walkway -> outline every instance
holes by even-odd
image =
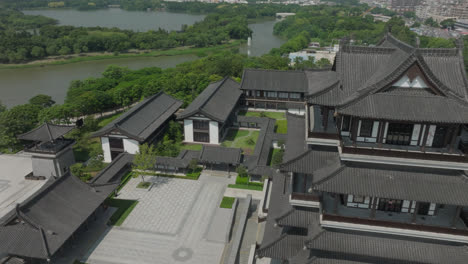
[[[227,213],[223,219],[217,212],[226,186],[232,179],[210,176],[204,172],[198,181],[148,176],[155,184],[151,190],[135,188],[141,178],[134,178],[121,190],[120,199],[138,199],[139,203],[125,221],[121,227],[113,227],[110,231],[95,247],[83,261],[90,264],[103,264],[158,263],[165,264],[172,263],[219,264],[225,245],[224,240],[227,232],[224,228],[218,232],[208,234],[209,229],[220,225],[212,221],[225,223],[229,221]]]

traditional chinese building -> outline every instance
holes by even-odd
[[[132,154],[136,154],[139,150],[139,145],[147,143],[155,143],[163,134],[169,122],[175,119],[175,113],[183,103],[164,93],[160,92],[144,100],[92,135],[95,137],[100,137],[105,162],[110,162],[121,153],[126,152]]]
[[[230,78],[225,78],[222,80],[211,84],[201,93],[195,99],[183,112],[179,114],[177,118],[184,121],[184,142],[192,143],[194,142],[212,144],[219,144],[224,135],[234,120],[235,114],[235,110],[241,94],[238,83]]]
[[[264,238],[256,253],[258,258],[269,258],[280,263],[467,263],[468,230],[467,226],[468,190],[466,143],[468,116],[468,83],[464,67],[461,45],[453,49],[418,49],[387,35],[376,47],[359,47],[342,43],[331,71],[309,71],[306,97],[306,116],[287,114],[288,134],[284,162],[274,174]]]

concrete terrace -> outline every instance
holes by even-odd
[[[121,191],[118,198],[139,200],[138,204],[120,227],[113,227],[100,240],[82,261],[91,264],[103,264],[114,263],[119,264],[142,263],[159,263],[163,264],[170,263],[218,264],[221,260],[225,245],[226,232],[229,232],[230,226],[225,224],[229,222],[229,215],[220,211],[219,205],[227,185],[233,182],[235,178],[218,177],[203,173],[198,181],[148,176],[145,180],[155,183],[151,189],[140,189],[135,187],[142,179],[134,177]]]

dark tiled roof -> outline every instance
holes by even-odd
[[[197,160],[199,159],[200,155],[200,151],[188,150],[182,150],[178,156],[176,157],[171,157],[157,156],[156,159],[156,165],[160,165],[173,167],[180,168],[187,168],[192,160],[196,159]]]
[[[308,89],[308,82],[304,71],[285,71],[273,70],[251,69],[245,69],[243,75],[241,86],[241,90],[254,90],[277,91],[292,92],[307,93]]]
[[[104,136],[115,130],[127,136],[140,142],[144,141],[147,139],[165,123],[168,119],[172,117],[182,104],[182,102],[162,92],[161,92],[144,100],[98,131],[93,134],[94,137]]]
[[[339,114],[358,116],[364,118],[376,118],[390,120],[413,121],[448,123],[468,123],[468,104],[464,106],[457,100],[448,98],[443,96],[429,95],[413,95],[397,93],[378,93],[367,96],[353,103],[337,109]]]
[[[204,163],[227,164],[232,164],[236,165],[240,163],[241,155],[241,149],[237,148],[230,148],[218,146],[208,146],[204,145],[201,151],[200,156],[200,162]]]
[[[198,113],[216,121],[223,123],[226,121],[236,106],[239,99],[242,93],[239,87],[241,86],[235,81],[230,78],[226,78],[222,80],[211,84],[178,116],[178,119],[183,119]]]
[[[285,153],[282,161],[288,161],[298,156],[303,153],[307,150],[307,145],[305,142],[305,116],[295,115],[290,113],[286,113],[287,123],[287,132],[288,130],[287,136]]]
[[[312,224],[318,222],[319,220],[318,208],[300,207],[293,207],[293,209],[288,212],[280,217],[276,218],[276,222],[278,225],[285,226],[307,228]]]
[[[74,176],[67,174],[55,180],[52,177],[49,181],[40,191],[21,205],[17,207],[16,215],[22,222],[11,225],[5,225],[0,227],[0,252],[4,252],[11,255],[44,259],[50,258],[70,237],[100,205],[107,197],[107,195],[97,191]]]
[[[237,122],[250,123],[255,123],[260,126],[260,130],[256,145],[254,151],[253,155],[249,156],[245,159],[244,163],[248,168],[250,174],[257,175],[266,176],[270,176],[274,173],[274,169],[270,168],[267,166],[270,150],[272,146],[272,143],[274,140],[283,139],[283,135],[275,134],[275,128],[276,120],[274,119],[263,117],[259,117],[237,116]]]
[[[335,71],[327,70],[325,71],[319,70],[317,71],[305,71],[306,76],[308,81],[308,96],[314,95],[323,91],[338,83],[339,81],[337,74]]]
[[[134,155],[127,153],[121,153],[108,165],[101,171],[91,180],[90,185],[108,194],[110,194],[120,183],[122,178],[125,174],[131,170],[131,166],[134,158]]]
[[[318,231],[310,234],[310,240],[305,243],[309,249],[313,252],[333,258],[337,258],[360,262],[363,261],[371,263],[400,264],[420,263],[435,264],[441,264],[445,263],[458,264],[466,263],[468,256],[467,246],[455,243],[447,243],[440,241],[421,239],[391,235],[378,234],[354,231],[322,230],[318,227]]]
[[[320,168],[332,166],[333,165],[340,161],[339,154],[336,149],[336,147],[316,147],[316,149],[312,149],[308,150],[295,158],[288,161],[280,165],[280,170],[286,172],[290,172],[310,174],[314,171]]]
[[[468,177],[458,171],[440,169],[417,167],[351,162],[345,162],[341,163],[337,160],[337,165],[331,165],[329,171],[314,171],[314,189],[327,192],[332,192],[344,194],[351,194],[396,199],[413,200],[465,206],[468,205]]]
[[[297,255],[301,251],[303,251],[304,246],[307,236],[295,235],[284,234],[272,243],[267,245],[262,245],[262,247],[256,252],[259,257],[270,257],[268,258],[287,260]]]
[[[44,142],[52,141],[61,137],[69,132],[73,129],[74,129],[74,126],[54,125],[55,124],[44,123],[44,124],[30,131],[20,135],[18,135],[18,139],[25,140]]]
[[[435,121],[443,120],[442,115],[454,116],[452,122],[459,122],[466,110],[456,102],[468,102],[468,83],[460,49],[421,49],[415,48],[396,39],[388,34],[377,47],[366,47],[343,45],[337,55],[334,69],[337,75],[338,82],[332,83],[331,78],[325,76],[323,81],[328,88],[310,89],[318,92],[308,95],[308,103],[330,106],[339,106],[342,110],[351,107],[347,114],[356,113],[371,118],[386,118],[413,121]],[[442,99],[433,97],[403,94],[399,94],[399,99],[407,100],[396,105],[392,103],[396,101],[389,96],[381,93],[400,78],[415,64],[419,67],[428,81],[446,98]],[[386,109],[386,116],[380,108],[384,102],[393,106]],[[437,115],[433,116],[432,112],[438,109],[446,109]],[[413,109],[408,108],[412,106],[419,111],[418,116],[414,116]],[[404,108],[400,108],[401,104],[406,104]],[[353,106],[355,101],[359,106]],[[401,109],[395,113],[394,109]],[[406,116],[405,120],[399,116]],[[447,110],[446,105],[451,105]],[[425,110],[430,109],[431,113]]]

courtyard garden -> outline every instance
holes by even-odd
[[[244,154],[249,155],[253,153],[255,146],[259,136],[259,131],[253,130],[248,130],[230,129],[227,134],[224,140],[220,145],[224,147],[241,148]]]
[[[276,112],[256,111],[248,111],[242,110],[238,112],[239,117],[240,116],[255,117],[264,117],[271,118],[276,120],[275,128],[275,132],[281,134],[286,134],[287,132],[287,122],[286,117],[284,112]]]

